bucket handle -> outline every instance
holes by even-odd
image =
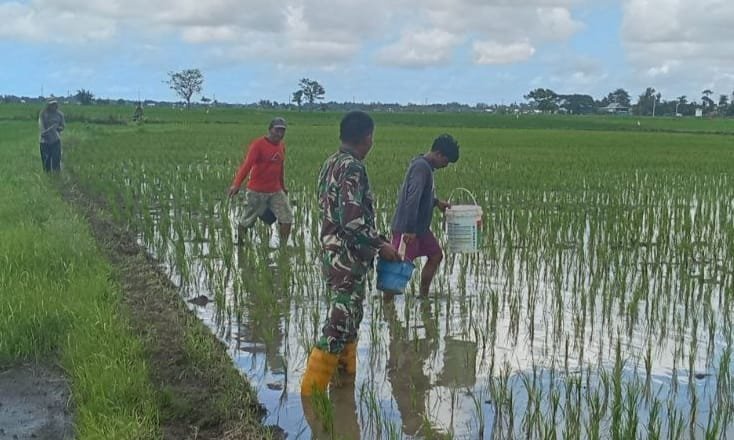
[[[465,188],[461,187],[458,187],[451,191],[448,201],[450,203],[456,190],[460,190],[465,192],[468,193],[474,203],[474,205],[478,205],[474,196],[471,191]]]

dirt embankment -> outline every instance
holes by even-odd
[[[161,399],[161,424],[165,439],[256,439],[280,437],[277,428],[264,427],[261,423],[264,410],[257,400],[257,396],[226,354],[225,347],[184,304],[177,288],[149,255],[137,245],[134,235],[113,222],[104,211],[105,202],[89,196],[72,182],[68,181],[59,185],[62,196],[76,207],[88,219],[92,232],[104,254],[112,265],[123,292],[123,302],[134,330],[142,337],[149,355],[149,367],[152,382]]]

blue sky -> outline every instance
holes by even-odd
[[[326,100],[342,101],[504,103],[523,102],[526,92],[538,87],[550,88],[559,93],[584,93],[600,98],[617,88],[625,88],[634,97],[653,86],[668,100],[684,94],[691,100],[699,100],[703,89],[730,96],[734,90],[734,59],[729,48],[734,45],[734,2],[727,0],[353,0],[282,0],[278,2],[259,0],[107,0],[50,0],[0,1],[0,15],[5,20],[0,32],[0,48],[5,60],[0,71],[0,94],[62,96],[84,87],[99,97],[172,100],[177,99],[164,83],[167,72],[197,67],[205,74],[204,96],[230,102],[253,102],[262,99],[287,101],[302,76],[317,80],[326,87]]]

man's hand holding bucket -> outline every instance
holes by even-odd
[[[390,244],[386,243],[379,248],[379,257],[384,260],[389,261],[402,261],[402,258],[399,253],[397,249]]]

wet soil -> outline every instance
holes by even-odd
[[[186,306],[177,288],[154,260],[137,244],[134,234],[114,223],[105,212],[105,201],[88,195],[70,180],[59,186],[63,197],[88,219],[92,232],[102,251],[112,265],[123,292],[123,302],[129,311],[129,316],[133,329],[143,340],[149,355],[149,367],[152,382],[161,398],[161,426],[165,439],[261,439],[266,433],[277,436],[277,430],[266,428],[260,423],[265,410],[258,402],[255,393],[227,355],[225,347]],[[187,334],[195,334],[205,340],[212,348],[205,350],[206,355],[192,354],[186,344]]]
[[[29,364],[0,367],[0,440],[20,440],[33,439],[64,440],[73,438],[72,411],[70,407],[70,390],[62,372],[55,368],[39,365]]]

